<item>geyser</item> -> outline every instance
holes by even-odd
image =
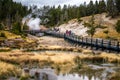
[[[28,27],[29,25],[29,30],[40,30],[40,24],[41,20],[38,18],[30,18],[30,19],[27,23]]]

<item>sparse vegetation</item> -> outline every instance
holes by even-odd
[[[87,32],[89,32],[87,33],[91,35],[92,38],[94,34],[96,29],[94,25],[95,22],[93,21],[95,20],[94,15],[92,15],[90,20],[90,24],[88,25],[89,29]]]
[[[116,31],[120,33],[120,20],[118,20],[118,22],[116,24]]]

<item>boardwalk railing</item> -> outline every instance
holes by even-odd
[[[64,33],[61,33],[53,31],[45,31],[45,34],[48,35],[55,37],[64,38]]]
[[[67,41],[73,44],[85,46],[90,46],[91,48],[95,47],[97,49],[95,50],[101,49],[102,50],[117,51],[119,54],[120,50],[120,43],[118,41],[110,40],[106,40],[95,38],[85,37],[81,37],[74,35],[68,35],[61,33],[50,30],[48,31],[49,30],[43,32],[46,33],[44,34],[51,36],[62,38],[63,38]],[[32,31],[32,33],[38,32],[37,33],[41,31],[34,31],[36,32]],[[29,33],[31,33],[30,31]]]
[[[100,49],[104,50],[115,51],[120,52],[120,43],[118,41],[106,40],[100,39],[90,38],[84,37],[80,37],[73,35],[75,36],[68,35],[66,35],[64,36],[65,40],[69,41],[71,43],[84,46],[84,45],[89,46],[92,48],[93,47],[97,48],[96,49],[96,50]]]
[[[104,50],[115,51],[120,52],[120,43],[118,41],[110,40],[106,40],[95,38],[97,39],[93,38],[88,37],[90,38],[86,37],[79,37],[75,35],[69,35],[63,34],[56,32],[55,32],[49,31],[51,32],[46,32],[47,35],[51,35],[51,36],[63,38],[67,41],[73,44],[85,46],[90,46],[91,48],[95,47],[97,51],[99,49]]]

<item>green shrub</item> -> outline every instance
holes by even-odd
[[[96,28],[99,28],[103,29],[107,28],[107,26],[97,25]]]
[[[6,37],[5,34],[6,33],[2,33],[1,32],[0,37]]]
[[[120,20],[118,20],[116,24],[116,28],[115,26],[117,32],[120,33]]]
[[[23,26],[23,30],[29,30],[29,28],[26,24]]]
[[[107,30],[105,30],[104,33],[107,34],[110,32]]]
[[[12,32],[16,34],[21,34],[22,30],[21,32],[21,23],[19,22],[15,22],[17,23],[14,23],[12,28]]]
[[[95,29],[95,27],[91,27],[87,32],[90,36],[91,35],[92,38],[95,32],[96,27]]]
[[[28,80],[30,78],[27,76],[22,76],[21,75],[20,80]]]
[[[4,30],[4,25],[3,27],[2,23],[0,23],[0,30]]]
[[[86,27],[88,27],[92,25],[89,23],[84,22],[83,26],[84,25]]]
[[[80,24],[83,20],[79,18],[78,17],[78,21]]]

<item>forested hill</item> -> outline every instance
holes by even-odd
[[[22,18],[28,14],[29,12],[27,6],[24,6],[20,3],[13,2],[13,0],[0,0],[0,23],[1,25],[0,26],[5,26],[3,27],[7,26],[7,28],[11,28],[12,24],[14,24],[16,22],[21,22]]]
[[[7,27],[9,29],[13,28],[13,32],[17,33],[21,33],[22,25],[21,27],[22,18],[29,14],[31,11],[32,13],[30,14],[32,14],[34,18],[39,17],[41,20],[41,24],[50,27],[54,27],[54,26],[62,24],[69,21],[69,20],[77,18],[79,22],[81,19],[79,18],[83,17],[93,15],[93,18],[95,14],[107,13],[106,17],[107,16],[108,16],[112,18],[119,16],[120,10],[120,0],[97,0],[94,2],[91,0],[90,1],[87,5],[85,1],[84,4],[81,4],[78,6],[65,5],[62,7],[59,5],[58,7],[52,6],[45,6],[41,8],[38,9],[37,6],[31,6],[29,10],[28,10],[27,6],[23,6],[21,3],[13,2],[13,0],[0,0],[0,29],[3,29]],[[120,21],[118,21],[118,25],[117,29],[119,33],[120,31],[120,26],[119,28],[120,22]],[[36,8],[37,12],[33,10],[35,10]],[[26,25],[25,28],[27,28]],[[38,16],[39,15],[41,16]]]
[[[79,18],[78,19],[85,16],[89,16],[95,14],[100,14],[104,12],[108,13],[108,16],[111,16],[113,18],[119,15],[120,9],[120,0],[98,0],[100,1],[96,0],[95,4],[92,0],[88,3],[90,4],[86,4],[86,1],[85,3],[80,5],[81,6],[76,6],[64,5],[64,6],[62,9],[61,6],[59,6],[56,8],[53,6],[52,8],[51,6],[49,12],[50,16],[49,21],[50,19],[49,25],[54,26],[52,25],[61,24],[75,18]]]

